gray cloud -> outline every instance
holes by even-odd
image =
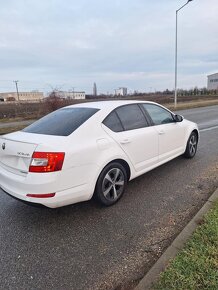
[[[55,86],[62,86],[67,89],[73,86],[91,92],[92,82],[96,81],[101,91],[111,91],[118,86],[126,86],[131,89],[147,90],[150,86],[157,89],[173,88],[174,76],[175,10],[186,1],[181,0],[153,1],[138,0],[132,1],[116,0],[110,1],[94,0],[90,1],[86,0],[77,1],[63,0],[38,1],[26,0],[15,1],[11,0],[1,3],[0,18],[0,90],[14,89],[12,79],[19,79],[22,89],[40,89],[49,90],[48,84]],[[218,71],[218,61],[217,57],[218,43],[216,36],[218,32],[217,20],[218,4],[216,0],[196,0],[180,11],[179,20],[179,87],[205,86],[207,73]]]

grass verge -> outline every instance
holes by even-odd
[[[153,288],[157,290],[178,290],[176,289],[185,290],[203,290],[213,290],[218,289],[218,201],[204,218],[200,226],[197,228],[192,237],[183,249],[170,264],[165,271],[161,274],[159,282]]]
[[[0,135],[2,135],[10,133],[21,130],[27,126],[28,125],[20,125],[16,126],[3,128],[0,128]]]
[[[22,117],[10,118],[6,118],[0,119],[0,122],[3,123],[15,122],[24,121],[32,120],[37,119],[37,117],[39,116],[35,115],[32,114],[31,116],[27,117]]]
[[[177,106],[177,110],[181,110],[188,109],[204,107],[218,105],[218,99],[215,100],[199,101],[181,102],[179,102]],[[165,106],[169,109],[173,111],[175,110],[174,105],[175,104],[165,104]]]

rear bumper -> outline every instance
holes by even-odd
[[[14,197],[16,196],[11,195],[7,192],[1,188],[0,188],[2,191],[10,197],[14,199],[30,206],[39,207],[46,207],[44,205],[37,203],[28,202],[24,200]]]
[[[30,203],[43,205],[50,208],[55,208],[91,199],[93,192],[93,186],[87,183],[82,184],[72,187],[68,188],[64,188],[60,181],[60,176],[58,172],[51,173],[35,174],[33,173],[26,176],[20,176],[10,172],[6,170],[0,166],[0,187],[9,195],[26,203]],[[46,198],[34,198],[25,196],[29,193],[36,194],[56,193],[54,197]]]
[[[15,199],[23,202],[29,205],[39,206],[43,206],[51,208],[56,208],[76,203],[84,201],[91,199],[92,196],[88,190],[88,189],[87,185],[78,186],[78,187],[58,192],[56,192],[55,196],[50,198],[32,198],[12,192],[6,188],[1,185],[0,186],[0,187],[6,194]]]

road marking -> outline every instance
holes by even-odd
[[[210,131],[216,129],[218,129],[218,126],[216,126],[212,127],[203,129],[200,130],[200,132]]]

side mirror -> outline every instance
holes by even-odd
[[[182,122],[183,121],[183,117],[180,115],[176,114],[175,116],[174,114],[174,118],[175,122]]]

